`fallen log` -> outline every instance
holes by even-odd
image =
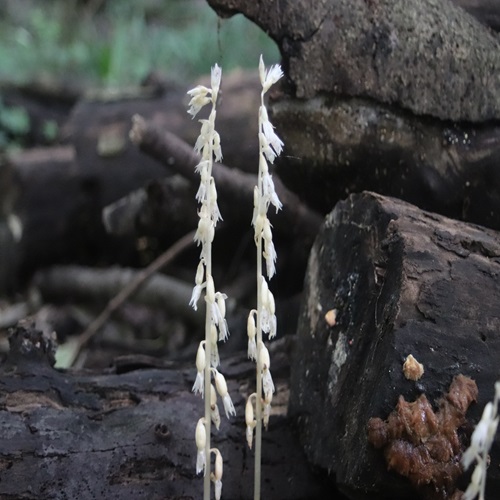
[[[498,21],[500,8],[493,0],[418,1],[398,0],[330,0],[312,5],[300,1],[279,5],[272,1],[255,3],[238,0],[208,0],[221,17],[242,13],[268,33],[279,46],[286,77],[281,93],[271,102],[272,120],[285,144],[286,156],[278,161],[278,173],[285,184],[312,207],[326,214],[341,199],[351,193],[367,190],[403,199],[424,209],[500,230],[500,192],[498,188],[500,89],[497,69],[500,65],[499,36],[473,18],[472,13],[485,23]]]
[[[194,359],[191,366],[163,362],[142,356],[132,356],[120,361],[106,374],[63,372],[52,369],[54,344],[31,326],[18,326],[10,338],[11,351],[0,369],[0,420],[4,434],[0,446],[0,497],[4,499],[19,498],[43,500],[70,498],[86,499],[102,498],[139,499],[193,499],[202,496],[203,480],[195,474],[196,451],[194,431],[203,406],[201,400],[190,392],[195,375]],[[315,499],[332,498],[336,491],[321,478],[312,474],[292,433],[286,414],[288,387],[288,346],[281,341],[273,355],[273,374],[277,388],[268,432],[264,434],[263,457],[263,490],[268,499]],[[238,416],[229,421],[224,418],[212,440],[224,457],[223,499],[253,499],[253,453],[247,449],[245,438],[244,408],[245,396],[253,385],[254,365],[242,354],[222,361]]]
[[[500,68],[500,42],[492,31],[479,23],[463,9],[450,2],[435,0],[423,0],[416,2],[409,0],[329,0],[311,5],[308,1],[302,0],[282,5],[270,0],[255,3],[244,0],[207,0],[219,15],[227,17],[241,12],[259,26],[275,40],[279,46],[291,93],[299,99],[308,99],[323,94],[366,97],[377,102],[396,106],[417,115],[431,116],[444,120],[482,122],[500,119],[500,81],[497,76]]]
[[[363,499],[450,498],[454,489],[467,484],[467,476],[445,489],[420,475],[420,489],[413,488],[407,478],[388,471],[383,453],[369,443],[367,429],[371,418],[387,419],[402,395],[408,403],[423,394],[436,410],[438,401],[447,391],[454,377],[461,374],[474,379],[479,391],[477,401],[467,412],[465,425],[458,429],[460,451],[442,466],[442,473],[452,462],[456,466],[487,401],[493,398],[494,384],[500,377],[500,311],[498,274],[500,270],[500,235],[496,232],[422,211],[404,202],[372,193],[361,193],[340,202],[328,216],[311,251],[291,373],[290,415],[295,418],[310,463],[333,473],[339,488],[350,498]],[[497,434],[491,453],[491,464],[488,470],[488,499],[495,499],[500,488],[500,438]],[[403,363],[410,354],[424,367],[420,378],[404,372]],[[423,411],[404,425],[427,425],[431,416]]]
[[[141,271],[125,268],[100,269],[78,266],[56,266],[39,271],[34,278],[33,283],[40,291],[44,300],[91,300],[98,303],[106,303],[137,279]],[[144,282],[134,296],[134,300],[152,307],[165,308],[172,313],[177,315],[192,324],[202,324],[203,320],[202,315],[196,313],[189,304],[192,292],[193,285],[172,277],[157,273]]]
[[[12,159],[13,180],[5,197],[16,197],[4,217],[14,214],[20,222],[22,236],[15,246],[16,262],[5,263],[4,278],[0,271],[0,293],[11,283],[25,283],[38,268],[61,263],[96,264],[117,263],[130,266],[138,266],[157,252],[196,226],[198,220],[194,198],[198,183],[194,169],[196,158],[191,146],[168,130],[175,130],[194,144],[200,125],[189,120],[183,102],[183,92],[166,89],[158,96],[150,93],[139,98],[102,101],[83,101],[77,106],[64,130],[64,139],[72,144],[55,148],[39,148],[21,153]],[[249,115],[256,116],[258,109],[257,74],[234,73],[225,80],[224,103],[219,114],[220,133],[225,135],[230,151],[224,150],[225,158],[241,168],[254,169],[257,158],[257,135]],[[217,166],[214,174],[220,187],[219,200],[227,226],[227,239],[232,242],[245,240],[244,235],[250,225],[255,175]],[[284,220],[277,223],[287,241],[282,247],[288,247],[291,237],[297,242],[289,253],[300,260],[296,267],[302,270],[321,219],[275,178],[276,187],[286,208]],[[147,124],[142,145],[146,151],[152,135],[149,130],[160,130],[178,141],[175,150],[161,149],[144,156],[130,141],[128,135],[131,125],[131,115],[135,110],[153,118]],[[137,238],[144,236],[152,249],[146,258],[138,247]],[[182,171],[184,179],[172,174],[172,166]],[[243,158],[252,157],[251,167]],[[241,135],[237,139],[230,139],[235,132]],[[164,105],[164,112],[156,111]],[[181,158],[177,155],[181,144]]]
[[[325,213],[347,194],[369,190],[396,197],[417,205],[422,209],[500,230],[500,194],[497,165],[500,154],[499,125],[495,122],[479,126],[468,124],[458,124],[414,116],[397,109],[360,98],[334,98],[324,96],[304,101],[283,97],[273,105],[274,124],[285,139],[291,159],[281,166],[278,171],[286,184],[305,199],[313,207]]]

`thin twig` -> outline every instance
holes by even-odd
[[[110,300],[105,308],[86,329],[80,336],[74,352],[74,360],[76,360],[81,350],[100,329],[114,312],[148,280],[153,275],[160,270],[178,256],[178,255],[192,244],[195,231],[191,231],[177,241],[149,265],[138,273],[133,280],[114,297]]]

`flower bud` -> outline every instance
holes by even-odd
[[[206,469],[206,458],[205,451],[206,439],[206,435],[205,418],[200,418],[197,424],[195,434],[195,440],[197,448],[196,474],[198,474]]]
[[[196,285],[201,286],[203,282],[204,274],[204,263],[203,258],[198,264],[196,273],[195,282]]]
[[[211,368],[214,375],[217,391],[222,398],[227,419],[231,415],[235,416],[236,412],[232,401],[227,388],[227,384],[223,375],[215,369]]]
[[[267,282],[263,276],[261,276],[261,298],[262,306],[267,309],[268,307],[268,296],[269,290]]]
[[[217,404],[217,397],[215,388],[212,383],[210,387],[211,388],[210,393],[210,404],[211,416],[211,420],[214,424],[214,425],[218,431],[219,430],[221,421],[220,416],[219,410]]]
[[[209,304],[211,304],[215,303],[215,288],[213,279],[211,275],[208,275],[206,281],[206,299]]]
[[[264,240],[268,241],[268,242],[272,240],[272,236],[271,225],[269,219],[266,217],[264,221],[263,234],[263,236]]]
[[[220,500],[221,496],[222,485],[222,481],[221,481],[223,473],[223,462],[222,457],[218,449],[212,448],[210,451],[216,454],[214,471],[211,475],[211,479],[214,483],[215,487],[215,496],[216,500]]]
[[[269,352],[266,346],[261,342],[259,344],[259,357],[261,365],[263,370],[267,370],[270,369],[270,357]]]

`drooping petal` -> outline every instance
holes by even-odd
[[[191,97],[189,105],[188,113],[194,118],[199,111],[207,104],[212,101],[208,96],[210,89],[200,85],[199,85],[192,89],[187,92]]]
[[[201,295],[202,290],[204,286],[198,285],[196,285],[193,289],[192,295],[189,304],[196,311],[197,309],[197,303]]]
[[[231,417],[229,416],[236,416],[236,411],[231,398],[229,394],[225,394],[227,395],[223,397],[223,403],[227,419]]]

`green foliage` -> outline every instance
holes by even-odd
[[[268,61],[277,61],[279,56],[276,46],[262,31],[241,15],[227,20],[220,20],[208,5],[198,0],[180,0],[158,1],[108,0],[98,13],[71,0],[45,1],[33,0],[29,9],[15,11],[3,16],[0,21],[0,79],[20,81],[55,78],[67,81],[109,87],[135,85],[152,69],[163,72],[172,79],[185,80],[208,72],[213,61],[220,61],[225,68],[246,67],[262,52]]]
[[[17,142],[16,140],[12,141],[12,138],[22,136],[28,132],[30,127],[30,120],[28,114],[23,108],[17,107],[6,107],[0,98],[0,150],[4,150],[9,146],[15,146]]]
[[[42,134],[45,140],[50,143],[55,141],[57,137],[59,131],[59,127],[56,121],[54,120],[45,120],[42,125]]]

